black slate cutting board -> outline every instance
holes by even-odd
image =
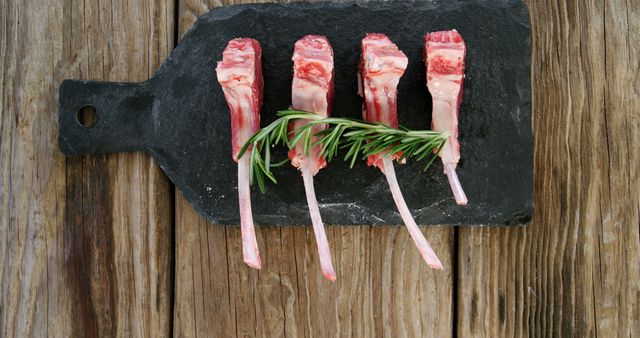
[[[431,100],[425,85],[425,68],[422,58],[422,37],[426,32],[456,28],[467,43],[467,64],[459,126],[462,159],[457,171],[469,200],[469,206],[456,206],[440,162],[436,161],[428,171],[422,172],[423,162],[396,166],[400,184],[407,202],[419,224],[492,225],[514,225],[528,222],[532,213],[532,151],[529,18],[526,6],[520,0],[448,2],[332,3],[257,4],[233,6],[213,10],[199,18],[152,79],[141,83],[113,83],[66,80],[60,85],[59,144],[64,153],[70,155],[131,151],[145,151],[151,154],[196,210],[214,223],[239,224],[236,182],[236,164],[232,161],[229,111],[213,71],[229,39],[237,37],[254,37],[262,43],[265,98],[261,117],[263,126],[274,120],[276,111],[289,106],[293,45],[304,34],[325,34],[332,43],[335,55],[336,83],[334,116],[361,117],[361,99],[357,95],[356,71],[360,53],[360,41],[367,31],[385,33],[408,55],[409,66],[399,85],[398,107],[400,124],[413,129],[427,129],[430,125]],[[316,176],[315,185],[325,224],[402,224],[383,174],[361,162],[351,171],[343,160],[336,160]],[[310,224],[301,176],[292,166],[274,169],[280,184],[269,186],[263,195],[254,186],[252,198],[256,224],[293,225]],[[98,117],[96,124],[88,129],[78,122],[78,110],[87,105],[95,107]],[[285,158],[286,150],[276,149],[276,160]]]

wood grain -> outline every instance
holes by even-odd
[[[529,227],[517,229],[481,229],[461,228],[459,237],[458,310],[458,332],[463,336],[487,337],[572,336],[606,336],[631,337],[640,332],[640,272],[639,199],[638,159],[640,112],[638,70],[640,62],[638,40],[630,38],[640,30],[640,3],[636,1],[529,1],[532,19],[535,158],[535,217]]]
[[[172,192],[168,181],[159,168],[146,154],[137,153],[98,156],[79,159],[70,158],[67,163],[67,187],[81,186],[79,191],[69,190],[66,197],[67,213],[64,237],[66,243],[76,243],[67,249],[69,257],[65,272],[72,296],[82,300],[79,307],[72,307],[74,336],[166,336],[170,334],[171,270]],[[70,1],[65,3],[63,41],[68,44],[67,57],[72,63],[64,64],[67,77],[113,81],[140,81],[148,79],[172,49],[174,33],[173,1],[140,1],[131,3],[126,1],[96,2]]]
[[[68,291],[59,279],[64,271],[65,247],[63,236],[65,205],[65,159],[56,149],[56,118],[57,64],[62,58],[62,9],[59,3],[52,6],[36,5],[32,2],[9,2],[3,1],[0,5],[0,78],[3,87],[0,93],[0,202],[0,336],[11,337],[69,335],[70,308],[75,305]]]
[[[431,271],[426,267],[404,227],[327,227],[327,234],[332,250],[338,280],[335,284],[324,280],[320,271],[314,236],[309,226],[289,227],[258,227],[257,232],[264,267],[258,273],[242,263],[240,230],[237,226],[228,228],[208,223],[195,213],[183,197],[176,194],[176,292],[174,318],[174,333],[179,337],[202,336],[215,331],[223,336],[291,337],[306,336],[364,336],[411,337],[426,336],[447,337],[453,333],[453,281],[452,274],[453,230],[449,228],[433,228],[424,231],[447,268],[444,272]],[[214,7],[239,2],[227,1],[204,2],[192,0],[180,2],[179,35],[183,35],[201,14]]]
[[[0,326],[2,336],[166,336],[170,334],[170,279],[172,191],[165,177],[147,155],[125,154],[66,159],[57,148],[57,93],[60,82],[65,78],[131,81],[147,79],[173,47],[173,2],[81,1],[68,0],[43,3],[28,1],[4,1],[1,8],[0,61],[3,90],[0,94],[2,105],[2,132],[0,236],[2,298]]]

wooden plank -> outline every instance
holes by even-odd
[[[65,159],[57,147],[57,93],[60,82],[65,78],[130,81],[145,80],[173,48],[173,1],[67,1],[40,3],[29,1],[7,1],[1,7],[0,61],[3,87],[0,98],[2,105],[2,131],[0,235],[2,301],[0,307],[0,331],[2,336],[168,336],[170,329],[171,190],[168,182],[159,169],[145,154],[126,154]]]
[[[425,266],[404,227],[327,227],[327,234],[332,250],[338,280],[335,284],[324,280],[320,271],[314,236],[310,227],[258,227],[257,233],[264,266],[259,273],[247,267],[242,261],[240,228],[209,224],[196,214],[179,192],[176,196],[176,289],[174,320],[174,332],[176,336],[195,336],[216,333],[222,336],[397,336],[451,336],[453,325],[453,283],[452,272],[453,230],[449,228],[431,228],[424,231],[447,268],[444,272],[431,271]],[[180,0],[179,23],[179,35],[183,35],[199,16],[211,8],[242,1],[214,1]]]
[[[70,187],[82,181],[82,193],[67,193],[67,217],[64,236],[66,243],[76,243],[68,249],[69,263],[66,267],[67,282],[71,287],[71,295],[81,300],[83,306],[71,308],[74,320],[71,324],[75,335],[126,336],[165,336],[170,335],[172,191],[168,181],[156,164],[146,154],[136,153],[89,157],[68,160],[67,181]],[[70,47],[66,52],[65,76],[77,78],[113,81],[140,81],[148,79],[173,48],[174,26],[174,5],[172,1],[112,1],[108,2],[71,0],[64,4],[64,43]]]
[[[535,158],[535,214],[533,222],[524,229],[460,229],[459,243],[458,306],[457,332],[463,336],[491,337],[566,336],[633,336],[639,329],[640,260],[638,207],[639,203],[638,159],[640,102],[634,88],[638,87],[639,41],[630,37],[639,30],[638,1],[529,1],[532,19]]]
[[[635,37],[640,35],[640,1],[636,0],[629,1],[611,0],[604,5],[605,88],[604,133],[603,156],[605,160],[602,167],[603,187],[600,197],[600,207],[601,227],[597,237],[595,256],[594,292],[596,296],[597,331],[599,336],[612,335],[630,337],[640,332],[640,156],[640,99],[639,95],[640,83],[640,41]]]
[[[44,6],[29,2],[3,1],[0,7],[0,79],[2,85],[0,93],[0,330],[1,337],[52,336],[68,336],[70,332],[65,322],[70,321],[69,308],[74,305],[62,280],[65,259],[63,232],[65,201],[65,159],[56,148],[56,118],[57,64],[63,57],[61,7],[59,3]]]

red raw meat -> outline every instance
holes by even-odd
[[[260,120],[260,112],[263,96],[263,83],[261,59],[261,48],[258,41],[248,38],[238,38],[230,41],[224,51],[222,61],[218,62],[216,69],[218,80],[221,85],[231,113],[231,118],[233,158],[238,164],[238,189],[244,262],[253,268],[261,269],[261,262],[254,227],[251,207],[250,192],[250,156],[245,155],[238,161],[238,153],[249,138],[259,130]]]
[[[397,107],[396,103],[397,95],[397,86],[408,64],[408,59],[385,34],[366,34],[366,36],[362,41],[362,56],[359,67],[359,94],[365,98],[363,110],[363,119],[370,122],[381,123],[394,128],[398,128]],[[368,165],[377,167],[383,171],[383,163],[381,155],[368,156]],[[391,159],[398,160],[402,158],[402,154],[393,154]]]
[[[292,109],[305,111],[326,117],[330,115],[333,100],[334,84],[334,74],[333,51],[327,38],[323,36],[307,35],[296,42],[293,56],[294,66],[294,71],[292,87]],[[304,154],[304,145],[299,142],[289,153],[289,157],[293,165],[301,171],[304,181],[306,196],[312,221],[320,258],[322,273],[329,280],[336,281],[336,274],[332,265],[330,251],[314,190],[313,177],[320,169],[326,166],[326,160],[320,155],[321,145],[311,147],[308,156]],[[307,122],[303,120],[298,120],[291,123],[290,127],[294,130],[305,125]],[[327,127],[318,125],[313,127],[314,135]]]
[[[460,146],[458,140],[458,112],[462,96],[462,87],[464,75],[466,46],[460,34],[455,30],[428,33],[424,39],[424,54],[427,71],[427,86],[431,94],[433,103],[432,118],[432,129],[441,132],[446,132],[450,134],[440,153],[444,168],[457,204],[466,205],[467,199],[455,171],[458,162],[460,158]]]
[[[396,99],[397,101],[397,86],[408,64],[408,59],[387,36],[380,34],[367,34],[362,41],[362,56],[360,66],[360,76],[359,93],[364,97],[363,116],[366,121],[371,122],[383,123],[394,128],[398,128]],[[402,156],[397,154],[389,155],[382,154],[369,157],[368,164],[377,166],[386,176],[393,197],[402,218],[421,255],[428,265],[435,269],[442,269],[442,264],[418,227],[413,218],[400,190],[393,165],[393,159]]]
[[[294,64],[294,76],[292,86],[292,109],[310,112],[325,117],[330,116],[333,101],[334,83],[333,51],[327,38],[323,36],[307,35],[296,42],[293,58]],[[293,165],[302,170],[302,166],[308,166],[314,175],[322,168],[326,167],[326,160],[320,156],[321,147],[313,147],[308,157],[303,154],[304,145],[300,142],[288,153]],[[297,120],[291,123],[291,130],[304,126],[307,122],[303,120]],[[314,134],[323,130],[327,126],[314,126]]]

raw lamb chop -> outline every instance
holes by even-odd
[[[397,96],[397,86],[408,64],[408,59],[387,36],[380,34],[367,34],[362,41],[362,54],[359,77],[359,93],[364,97],[363,116],[366,121],[376,123],[382,123],[395,128],[398,127],[396,100]],[[378,167],[385,175],[395,202],[402,218],[405,223],[410,234],[423,258],[429,266],[435,269],[442,269],[442,264],[418,227],[413,218],[400,190],[394,171],[393,160],[401,158],[401,154],[383,154],[368,157],[368,164]]]
[[[238,38],[230,41],[224,51],[222,61],[218,62],[216,72],[231,113],[231,118],[233,158],[238,164],[238,189],[244,263],[256,269],[261,269],[261,262],[254,227],[251,207],[250,192],[250,156],[244,156],[238,161],[238,153],[249,138],[259,130],[260,120],[260,112],[263,96],[263,83],[261,59],[261,48],[258,41],[248,38]]]
[[[323,36],[307,35],[296,42],[293,56],[294,66],[294,74],[292,86],[292,109],[310,112],[326,117],[330,115],[333,99],[334,81],[333,51],[327,38]],[[321,145],[311,147],[309,154],[305,155],[303,142],[299,142],[289,153],[290,162],[301,171],[303,177],[306,195],[319,254],[322,272],[325,278],[332,281],[336,281],[336,275],[333,266],[329,247],[314,190],[313,176],[322,168],[326,166],[325,158],[320,155]],[[306,121],[298,120],[291,123],[291,129],[294,130],[305,125]],[[326,126],[313,126],[313,135],[323,130]]]
[[[460,183],[455,170],[460,157],[460,146],[458,140],[458,111],[462,96],[462,87],[464,76],[466,46],[461,36],[455,29],[450,31],[440,31],[427,34],[424,39],[424,54],[427,71],[427,86],[431,94],[433,103],[432,118],[432,130],[451,133],[439,154],[443,163],[446,174],[457,204],[462,205],[467,205],[467,198]]]

